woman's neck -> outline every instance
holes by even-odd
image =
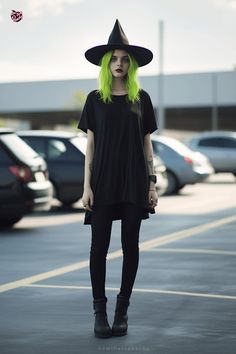
[[[123,79],[119,78],[113,78],[112,87],[112,92],[117,92],[115,93],[123,92],[127,92],[125,85],[125,83]]]

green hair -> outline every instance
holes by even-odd
[[[109,65],[113,52],[114,51],[110,51],[105,53],[102,58],[100,62],[101,67],[99,75],[99,88],[97,91],[100,95],[103,102],[107,103],[112,102],[111,94],[112,88],[112,74],[110,70]],[[139,100],[140,85],[138,81],[137,75],[138,63],[132,55],[128,53],[129,61],[129,66],[125,82],[125,86],[128,93],[128,100],[132,102]]]

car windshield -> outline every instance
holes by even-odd
[[[164,139],[160,139],[160,142],[168,146],[174,150],[178,153],[182,155],[190,154],[193,152],[187,146],[178,140],[176,139],[170,138],[165,137]]]
[[[20,138],[17,135],[13,134],[3,134],[2,136],[1,134],[1,139],[7,147],[7,148],[13,152],[15,156],[16,156],[21,160],[23,160],[37,157],[39,155],[29,146]]]
[[[86,153],[87,138],[85,137],[74,137],[70,140],[73,145],[77,148],[85,155]]]

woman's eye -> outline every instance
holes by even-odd
[[[129,63],[129,58],[128,57],[126,58],[122,58],[122,61],[126,63]],[[111,62],[113,62],[117,61],[117,58],[116,57],[112,57],[111,60]]]

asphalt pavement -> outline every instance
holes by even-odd
[[[93,332],[94,320],[88,259],[90,244],[90,225],[83,225],[84,212],[79,203],[72,210],[65,210],[56,204],[51,212],[34,214],[23,219],[11,230],[0,230],[0,354],[74,354],[111,353],[210,354],[236,354],[236,283],[235,278],[236,256],[236,180],[230,175],[220,174],[203,183],[185,187],[179,195],[160,198],[155,213],[141,223],[140,238],[140,256],[139,267],[128,313],[129,317],[129,327],[127,336],[104,339],[95,338]],[[113,221],[112,236],[107,263],[107,276],[108,318],[112,325],[116,296],[119,290],[122,261],[122,254],[120,250],[120,221]]]

